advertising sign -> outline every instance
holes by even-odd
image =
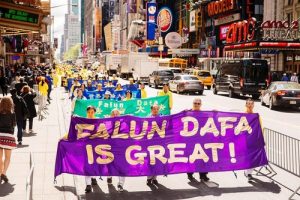
[[[127,0],[127,13],[136,13],[137,11],[137,0]]]
[[[181,46],[182,44],[182,38],[179,33],[175,32],[171,32],[167,34],[165,38],[165,40],[166,46],[170,48],[171,49],[175,49]]]
[[[190,12],[190,21],[189,28],[190,30],[188,31],[192,32],[196,31],[196,16],[195,18],[196,14],[196,11],[194,10]]]
[[[229,29],[230,25],[223,25],[225,26],[220,26],[219,39],[222,40],[226,40],[226,36]]]
[[[168,7],[165,7],[161,8],[157,16],[157,24],[159,28],[160,26],[161,32],[166,33],[164,32],[168,32],[172,25],[173,20],[173,16],[171,11]]]
[[[155,23],[157,11],[157,4],[155,3],[147,3],[147,40],[155,40],[156,23]]]
[[[241,13],[237,13],[235,14],[222,17],[219,18],[214,20],[214,25],[216,26],[220,25],[225,24],[236,21],[241,19],[240,14]]]
[[[39,14],[29,12],[21,10],[11,8],[7,8],[0,6],[0,19],[6,19],[15,21],[20,22],[24,22],[32,24],[38,24],[39,22]]]

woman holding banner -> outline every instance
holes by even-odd
[[[129,90],[126,91],[126,96],[123,100],[123,101],[127,101],[132,99],[132,92]]]
[[[88,193],[92,192],[92,185],[97,185],[97,181],[96,178],[92,178],[91,176],[86,176],[85,179],[86,183],[86,187],[85,192]],[[88,106],[87,109],[87,118],[89,119],[93,119],[95,118],[96,108],[92,106]]]
[[[124,191],[123,187],[125,182],[125,177],[119,177],[119,182],[117,186],[119,192],[123,192]],[[111,115],[112,119],[114,117],[120,116],[120,111],[117,109],[115,109],[111,111]],[[112,178],[111,176],[107,178],[107,182],[108,184],[112,184]]]

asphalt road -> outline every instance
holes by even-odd
[[[212,90],[205,90],[203,95],[197,95],[179,94],[173,93],[173,97],[174,105],[172,111],[173,114],[181,111],[185,109],[191,109],[193,100],[196,97],[200,97],[202,100],[202,110],[214,110],[234,112],[245,112],[245,100],[250,97],[245,96],[241,96],[238,98],[229,98],[226,93],[221,93],[217,95],[213,94]],[[262,106],[258,99],[255,103],[254,111],[260,114],[262,122],[262,126],[276,131],[295,138],[300,139],[300,109],[292,108],[280,108],[276,110],[270,110],[267,106]],[[149,97],[157,95],[158,90],[147,86],[146,85],[146,89]]]

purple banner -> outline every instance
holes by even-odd
[[[227,112],[205,111],[184,111],[175,115],[156,117],[142,118],[131,116],[123,116],[114,118],[96,119],[90,119],[75,117],[72,118],[70,128],[68,141],[60,141],[58,145],[55,170],[55,177],[63,173],[65,173],[88,176],[135,176],[160,175],[193,172],[215,172],[247,169],[265,165],[268,163],[264,147],[264,142],[258,114],[231,113]]]

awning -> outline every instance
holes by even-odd
[[[265,42],[262,41],[258,42],[251,42],[247,43],[230,45],[226,45],[224,48],[225,51],[254,51],[266,49],[271,50],[269,49],[280,50],[285,50],[289,51],[294,50],[300,50],[300,42]]]

